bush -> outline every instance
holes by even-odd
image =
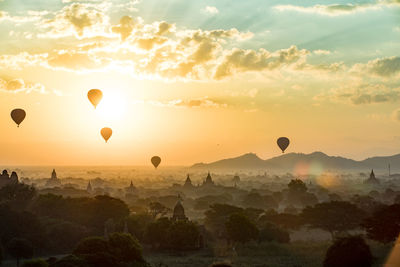
[[[64,257],[53,264],[50,264],[50,267],[86,267],[88,266],[85,260],[74,255],[67,255],[69,256]]]
[[[32,259],[34,260],[29,260],[24,262],[22,266],[23,267],[47,267],[48,265],[48,263],[42,259]]]
[[[325,267],[355,267],[353,266],[367,267],[371,266],[373,258],[369,246],[365,242],[363,238],[359,236],[349,237],[341,238],[335,241],[333,245],[327,251],[323,265]]]
[[[232,265],[228,263],[213,263],[213,264],[209,266],[211,267],[232,267]]]
[[[285,230],[280,228],[273,224],[268,223],[264,225],[264,227],[260,230],[259,237],[259,242],[270,242],[274,241],[280,243],[289,243],[290,241],[290,237],[289,233]]]

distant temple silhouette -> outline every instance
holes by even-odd
[[[3,170],[2,174],[0,176],[0,188],[1,188],[8,185],[14,184],[18,184],[18,176],[15,171],[12,172],[10,177],[7,170]]]
[[[186,188],[192,188],[193,186],[192,182],[188,173],[187,176],[185,183],[184,184],[185,189]]]
[[[130,186],[126,188],[125,189],[126,193],[131,194],[135,193],[136,191],[136,187],[134,186],[132,180],[130,183]]]
[[[215,184],[212,179],[211,174],[210,176],[210,172],[209,171],[205,181],[203,182],[203,186],[214,186]]]
[[[86,191],[90,194],[94,193],[93,192],[93,188],[92,188],[90,180],[89,180]]]
[[[61,182],[60,179],[57,178],[57,175],[55,169],[53,169],[51,176],[51,178],[47,181],[45,186],[48,187],[57,187],[61,186]]]
[[[183,205],[181,203],[181,198],[182,197],[178,196],[178,200],[175,206],[173,211],[173,215],[171,219],[174,221],[188,221],[188,218],[186,217]]]
[[[366,181],[365,179],[364,184],[378,184],[380,183],[378,179],[375,176],[373,169],[372,170],[370,174],[370,176]]]

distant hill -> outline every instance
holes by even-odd
[[[218,170],[216,169],[235,170],[270,170],[284,172],[292,172],[297,169],[302,168],[309,168],[309,173],[317,173],[322,170],[327,171],[368,171],[373,168],[378,171],[386,172],[390,163],[392,171],[400,171],[400,154],[384,157],[374,157],[359,161],[354,160],[342,157],[332,156],[327,155],[321,152],[314,152],[310,154],[292,153],[284,154],[280,156],[264,160],[260,158],[254,153],[250,153],[234,158],[225,159],[210,163],[200,163],[194,164],[191,168],[199,169]]]

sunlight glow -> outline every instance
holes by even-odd
[[[124,119],[127,111],[126,99],[123,95],[116,91],[112,91],[104,91],[104,96],[97,108],[97,112],[105,123],[115,123],[120,121]]]

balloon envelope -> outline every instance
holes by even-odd
[[[19,126],[23,120],[24,120],[26,116],[26,112],[22,109],[15,109],[11,111],[11,117],[15,123]]]
[[[279,139],[278,137],[277,143],[279,147],[282,151],[283,154],[284,152],[289,145],[290,143],[289,139],[286,137],[280,137]]]
[[[153,156],[151,159],[151,161],[154,167],[157,168],[161,162],[161,158],[157,156]]]
[[[97,106],[100,102],[103,96],[102,91],[98,89],[92,89],[90,90],[89,90],[87,95],[89,100],[96,109]]]
[[[105,127],[101,129],[101,134],[105,141],[106,143],[112,135],[112,129],[107,127]]]

